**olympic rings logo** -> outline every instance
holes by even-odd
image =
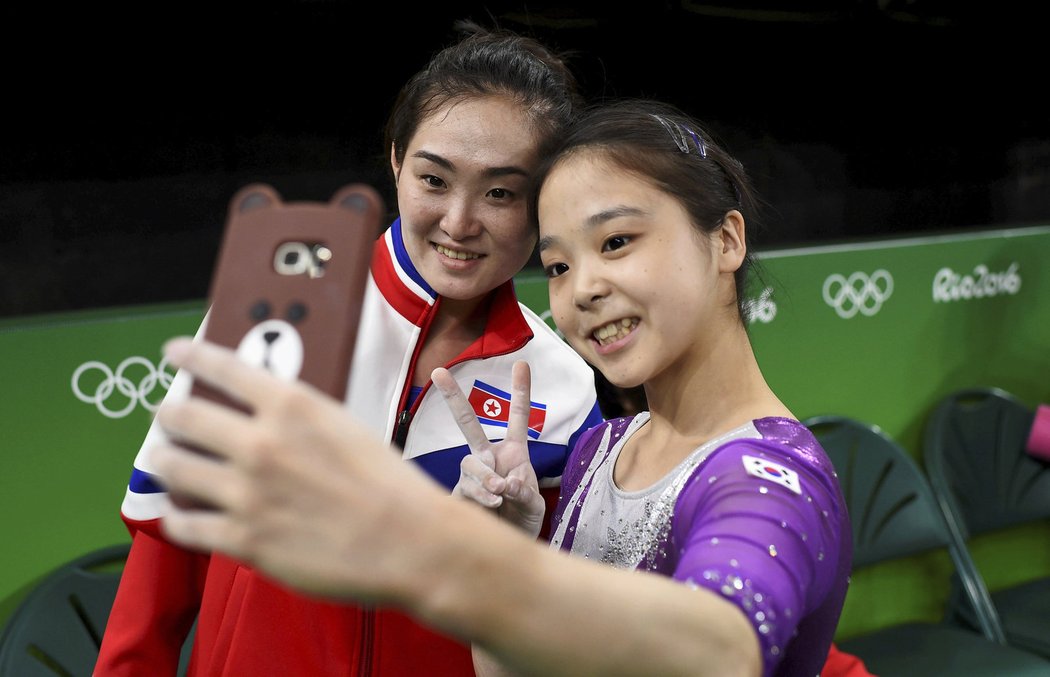
[[[757,299],[752,299],[745,302],[744,309],[745,318],[748,324],[758,321],[768,325],[775,318],[777,311],[777,305],[772,299],[773,288],[767,286],[761,293]]]
[[[115,371],[101,361],[89,361],[82,364],[74,371],[71,380],[71,385],[74,395],[83,402],[94,405],[106,417],[115,419],[126,417],[139,403],[150,412],[155,412],[159,405],[161,397],[152,402],[149,397],[159,384],[165,391],[170,387],[174,374],[168,371],[168,360],[164,357],[157,368],[145,357],[131,356],[122,361]],[[129,375],[129,371],[138,371],[138,368],[145,368],[145,373],[137,382]],[[85,378],[85,374],[96,371],[101,373],[101,380],[92,387],[95,378]],[[110,400],[116,395],[116,401]]]
[[[858,311],[866,316],[874,316],[881,308],[883,303],[891,296],[893,289],[893,276],[882,268],[869,275],[859,271],[851,274],[848,278],[836,273],[829,276],[825,281],[823,287],[823,299],[830,306],[844,319],[852,318]]]

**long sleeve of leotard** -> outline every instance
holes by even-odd
[[[791,646],[790,659],[807,665],[799,674],[817,674],[827,652],[848,583],[851,543],[848,516],[831,466],[824,455],[773,440],[740,438],[717,449],[698,467],[678,497],[672,524],[672,547],[680,548],[673,578],[714,591],[737,604],[753,624],[761,646],[767,674],[796,674],[794,670],[777,672],[783,657],[796,634],[823,647],[808,666],[805,647]],[[800,633],[801,624],[811,624]]]

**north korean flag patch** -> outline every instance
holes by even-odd
[[[743,454],[742,458],[745,469],[749,475],[775,483],[785,487],[795,493],[801,496],[801,488],[798,473],[781,464],[764,459]]]
[[[507,428],[509,417],[511,395],[476,379],[468,396],[468,400],[479,420],[482,424]],[[546,412],[546,404],[530,401],[530,410],[527,435],[534,439],[539,438],[544,424]]]

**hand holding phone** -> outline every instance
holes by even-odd
[[[243,187],[231,200],[224,235],[211,284],[203,339],[234,349],[241,360],[266,369],[285,380],[300,379],[341,400],[345,398],[373,244],[380,234],[385,207],[376,189],[364,184],[351,184],[337,191],[329,202],[284,202],[274,188],[263,183]],[[203,384],[193,383],[191,394],[244,410],[243,407]],[[171,495],[173,501],[184,508],[190,504],[186,498]]]

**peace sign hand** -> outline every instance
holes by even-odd
[[[431,378],[442,394],[468,444],[471,453],[462,459],[460,477],[452,493],[471,499],[483,506],[495,509],[497,514],[536,537],[541,530],[545,509],[545,501],[539,492],[537,476],[530,460],[527,442],[527,434],[530,409],[530,371],[527,362],[519,361],[513,365],[510,409],[505,440],[493,442],[489,441],[476,417],[474,410],[450,373],[442,367],[433,371]]]

